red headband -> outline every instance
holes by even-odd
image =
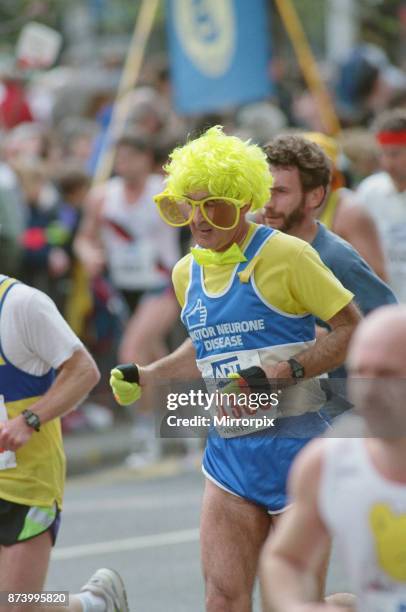
[[[398,132],[390,131],[385,131],[379,132],[376,136],[378,142],[382,145],[406,145],[406,130],[401,131],[396,131]]]

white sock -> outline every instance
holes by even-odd
[[[83,608],[83,612],[106,612],[107,608],[107,604],[105,599],[103,597],[95,595],[89,591],[85,591],[76,595],[81,602]]]

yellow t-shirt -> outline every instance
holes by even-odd
[[[324,265],[316,251],[306,242],[276,230],[260,251],[260,258],[253,271],[254,281],[263,299],[273,307],[287,314],[300,315],[309,313],[325,321],[329,320],[353,300],[354,295],[344,287],[331,271]],[[236,264],[204,266],[204,281],[207,292],[211,294],[221,293],[229,282]],[[183,308],[190,277],[190,264],[192,255],[188,254],[177,263],[173,270],[172,278],[175,291],[179,303]],[[257,226],[256,224],[250,224],[250,229],[241,247],[243,251]]]
[[[42,425],[39,432],[34,432],[28,441],[15,452],[16,466],[0,469],[0,498],[12,502],[29,506],[36,506],[53,508],[55,501],[61,510],[65,478],[66,462],[62,439],[60,419],[56,418]],[[38,376],[24,372],[8,362],[0,350],[0,378],[2,385],[0,392],[0,407],[12,391],[17,399],[5,401],[5,407],[8,419],[13,419],[32,406],[42,397],[36,393],[40,388],[46,393],[46,388],[42,389],[42,376]],[[7,289],[15,283],[15,279],[7,278],[0,284],[0,303]]]

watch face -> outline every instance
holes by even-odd
[[[289,361],[292,371],[293,377],[296,378],[303,378],[304,376],[304,369],[302,365],[294,359],[290,359]]]
[[[27,425],[31,427],[37,431],[39,431],[40,427],[40,420],[38,416],[34,413],[28,410],[24,411],[23,415]]]

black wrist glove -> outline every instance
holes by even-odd
[[[125,364],[115,366],[115,369],[119,370],[123,375],[123,380],[126,382],[135,383],[139,384],[139,371],[137,365],[133,363]]]
[[[252,391],[259,392],[265,392],[269,393],[272,391],[272,387],[267,378],[265,371],[261,367],[257,366],[253,366],[248,368],[240,370],[238,373],[241,378],[246,381],[247,384]]]

